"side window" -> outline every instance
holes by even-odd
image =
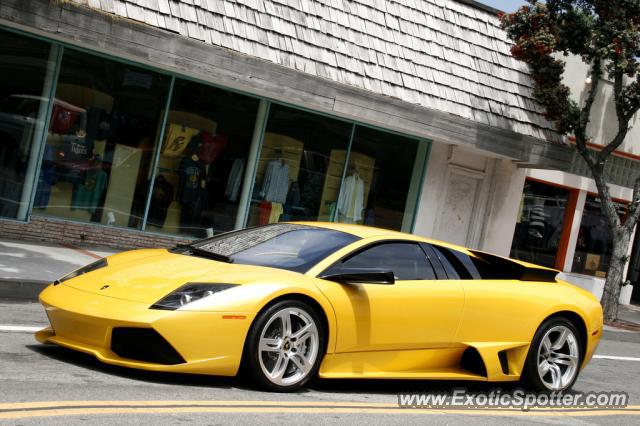
[[[460,274],[460,271],[451,263],[450,259],[446,256],[446,252],[440,247],[432,246],[436,254],[438,259],[444,268],[447,274],[448,278],[452,280],[465,279],[465,274]]]
[[[447,270],[448,275],[450,270],[454,270],[451,272],[459,278],[449,278],[452,279],[481,279],[481,275],[471,257],[464,253],[451,249],[437,246],[433,246],[436,251],[440,254],[439,258]]]
[[[332,273],[338,273],[343,270],[348,269],[374,268],[379,269],[392,270],[397,280],[432,280],[437,279],[434,271],[425,254],[418,244],[410,243],[384,243],[373,246],[357,253],[330,267],[327,272]]]
[[[440,280],[452,279],[447,274],[439,258],[440,257],[431,245],[424,243],[420,245],[426,254],[429,261],[435,272],[436,278]]]

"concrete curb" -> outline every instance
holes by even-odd
[[[14,279],[8,278],[0,278],[0,298],[11,299],[28,300],[37,301],[40,293],[50,282],[46,281],[30,280],[23,280],[18,278]]]

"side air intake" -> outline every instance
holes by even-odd
[[[487,375],[486,367],[483,360],[476,348],[469,347],[462,353],[461,363],[461,367],[466,370],[474,374],[481,376],[486,377]]]

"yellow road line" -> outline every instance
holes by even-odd
[[[175,406],[281,406],[289,407],[294,406],[316,406],[321,407],[328,406],[349,407],[354,406],[363,407],[398,408],[398,403],[355,402],[335,401],[273,401],[251,400],[231,400],[227,401],[221,400],[115,400],[111,401],[101,400],[88,401],[80,400],[76,401],[70,400],[68,401],[48,401],[32,402],[0,403],[0,410],[40,408],[63,407],[102,406],[133,406],[137,407],[144,406],[164,406],[168,405]]]
[[[202,414],[207,413],[236,414],[265,414],[288,413],[325,414],[351,414],[440,415],[447,414],[471,416],[558,417],[588,417],[640,415],[640,406],[636,405],[623,409],[585,410],[556,409],[523,411],[515,409],[400,409],[395,403],[334,402],[320,401],[313,402],[297,401],[201,401],[64,401],[9,403],[0,404],[0,419],[10,419],[88,415],[143,414],[159,414],[182,413]]]

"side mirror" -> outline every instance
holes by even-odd
[[[319,276],[319,278],[344,284],[375,284],[390,285],[395,284],[395,276],[392,271],[376,269],[348,269],[336,274],[330,274]]]

